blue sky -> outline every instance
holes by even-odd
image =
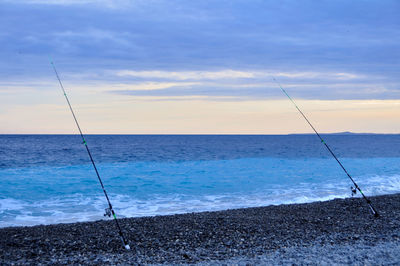
[[[157,109],[156,102],[165,101],[178,105],[196,100],[202,102],[202,108],[207,108],[207,104],[218,109],[215,104],[250,102],[257,105],[263,102],[283,100],[284,96],[272,81],[272,76],[276,77],[295,99],[303,100],[306,107],[313,101],[355,101],[359,103],[375,101],[397,105],[400,98],[399,64],[400,60],[400,1],[146,1],[100,1],[12,0],[0,2],[0,97],[0,120],[6,127],[2,132],[42,132],[38,126],[17,127],[10,119],[23,119],[21,113],[41,109],[39,114],[63,104],[54,91],[56,85],[49,61],[49,56],[54,60],[77,106],[103,106],[113,102],[115,106],[121,101],[145,102]],[[160,132],[144,121],[142,127],[138,132]],[[176,128],[185,128],[184,119],[176,119]],[[397,131],[394,127],[381,129],[377,123],[375,131]],[[136,133],[137,128],[132,127],[120,131]],[[374,131],[360,127],[354,130]],[[44,128],[43,132],[53,132],[50,128]],[[287,132],[276,128],[273,132]],[[102,132],[101,126],[92,126]]]

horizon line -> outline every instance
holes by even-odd
[[[200,133],[144,133],[89,133],[83,135],[105,135],[103,136],[109,135],[116,136],[114,135],[127,136],[273,136],[282,135],[280,136],[289,135],[315,135],[314,131],[307,133],[283,133],[269,134],[257,133],[253,134],[239,133],[208,133],[204,134]],[[322,135],[399,135],[400,133],[384,133],[362,132],[355,132],[345,131],[343,132],[337,132],[319,133]],[[15,135],[27,136],[32,135],[51,135],[70,136],[79,135],[79,133],[0,133],[0,136]]]

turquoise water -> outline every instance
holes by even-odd
[[[287,203],[299,203],[351,197],[351,182],[334,160],[313,135],[290,135],[286,136],[88,136],[88,142],[114,208],[120,217],[132,217],[204,211]],[[87,155],[77,136],[0,136],[0,227],[82,221],[102,219],[107,204]],[[400,142],[399,135],[327,135],[326,139],[367,196],[400,192],[400,156],[396,147]]]

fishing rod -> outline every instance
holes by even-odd
[[[65,90],[58,73],[56,69],[55,65],[51,59],[50,62],[52,66],[66,100],[80,134],[80,135],[82,139],[82,143],[85,147],[90,159],[97,176],[99,182],[101,186],[108,203],[108,207],[109,208],[105,209],[105,213],[104,216],[108,216],[109,217],[113,216],[115,223],[119,232],[119,235],[125,248],[125,249],[130,250],[130,247],[123,234],[117,218],[109,198],[104,186],[97,168],[84,136],[74,112],[68,97]]]
[[[377,211],[372,205],[371,201],[367,198],[360,188],[352,177],[348,172],[328,145],[323,139],[305,115],[300,109],[295,102],[283,88],[279,82],[273,77],[273,79],[278,85],[282,91],[289,99],[294,105],[299,112],[310,126],[315,133],[328,150],[346,174],[350,179],[354,185],[354,189],[353,187],[351,187],[352,195],[356,194],[357,190],[358,190],[367,203],[375,217],[379,217],[379,213]]]

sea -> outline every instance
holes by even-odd
[[[237,208],[322,201],[338,198],[359,197],[351,194],[352,183],[316,135],[299,135],[87,135],[86,139],[111,202],[118,217],[137,217],[232,209]],[[77,222],[110,219],[104,214],[108,204],[85,148],[79,135],[0,135],[0,227]],[[363,191],[368,196],[396,193],[400,193],[400,135],[360,134],[327,134],[322,136]]]

